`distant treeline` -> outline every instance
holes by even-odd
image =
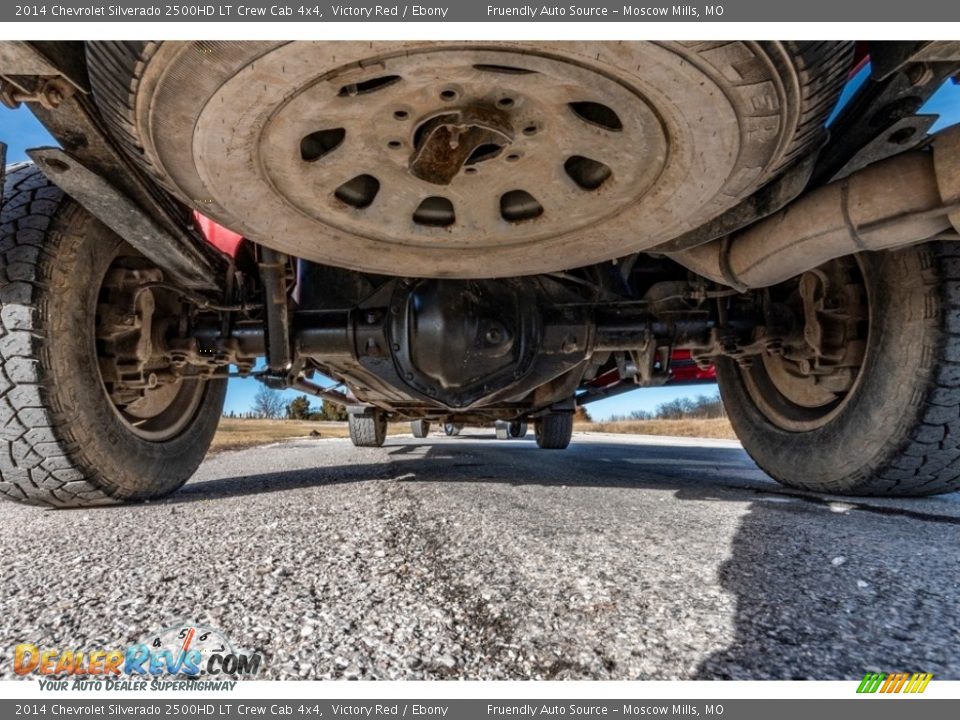
[[[344,421],[348,419],[346,408],[323,399],[318,409],[312,406],[307,396],[301,395],[288,402],[285,407],[285,414],[288,419],[322,421]]]
[[[323,399],[319,407],[313,406],[306,395],[301,395],[287,402],[284,401],[280,393],[265,386],[261,386],[254,398],[250,411],[238,413],[232,411],[223,413],[223,417],[241,419],[282,419],[320,421],[347,421],[347,412],[345,408]]]
[[[708,419],[726,417],[723,405],[718,393],[713,395],[700,395],[694,398],[680,398],[658,405],[654,411],[637,410],[625,415],[611,415],[608,421],[655,420]]]

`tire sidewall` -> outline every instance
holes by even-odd
[[[855,387],[837,414],[823,426],[806,432],[789,432],[775,425],[757,408],[748,390],[740,368],[732,359],[722,358],[716,363],[718,383],[728,416],[745,449],[763,470],[782,483],[802,488],[838,492],[869,491],[868,482],[896,456],[901,446],[909,442],[909,429],[918,422],[917,395],[929,386],[940,335],[940,302],[935,292],[934,264],[927,246],[917,246],[895,252],[868,254],[861,258],[870,299],[870,324],[865,361]]]
[[[535,438],[538,446],[542,449],[565,449],[569,444],[572,438],[573,418],[573,413],[557,413],[543,416],[535,421]]]
[[[74,460],[92,482],[116,499],[146,499],[166,495],[181,486],[194,472],[205,455],[219,421],[226,390],[226,378],[208,381],[193,416],[176,437],[160,442],[150,442],[131,432],[112,405],[101,382],[95,337],[95,321],[99,290],[109,266],[125,244],[121,239],[73,203],[65,200],[51,225],[50,238],[57,251],[51,255],[50,284],[39,306],[46,321],[46,341],[41,351],[50,382],[46,390],[51,411],[65,422],[62,428],[67,445],[74,449]]]
[[[425,420],[416,420],[411,423],[411,429],[414,437],[420,439],[425,438],[429,435],[430,427],[430,423]]]

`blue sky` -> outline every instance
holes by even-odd
[[[613,414],[624,415],[636,410],[653,410],[659,404],[681,397],[711,394],[716,391],[716,385],[698,385],[689,387],[665,387],[641,389],[589,405],[588,409],[595,419],[603,419]],[[8,164],[26,159],[25,149],[53,144],[52,138],[25,108],[13,111],[0,107],[0,139],[8,145]],[[941,114],[940,118],[932,131],[960,122],[960,86],[948,82],[929,99],[922,112]],[[226,411],[243,412],[251,408],[253,397],[260,385],[257,381],[250,379],[231,379],[226,402]],[[868,74],[865,68],[847,87],[841,100],[842,104]],[[285,391],[283,396],[291,398],[302,393]]]

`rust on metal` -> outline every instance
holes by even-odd
[[[492,108],[479,106],[453,110],[435,116],[423,122],[417,130],[418,142],[411,157],[410,170],[413,175],[432,184],[448,185],[466,164],[472,164],[496,157],[508,145],[513,141],[513,132],[507,114]]]

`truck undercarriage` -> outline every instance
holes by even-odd
[[[44,43],[0,42],[0,101],[29,107],[61,145],[29,152],[35,164],[4,168],[2,307],[4,378],[16,391],[6,395],[7,449],[0,490],[12,499],[55,506],[158,497],[185,482],[207,449],[229,374],[255,377],[273,388],[294,388],[348,407],[355,445],[382,445],[387,421],[533,424],[541,448],[566,448],[576,407],[640,387],[716,379],[743,445],[773,477],[797,487],[858,494],[924,494],[960,488],[960,440],[952,439],[960,401],[952,305],[959,303],[960,129],[927,135],[934,119],[917,111],[960,67],[959,43],[373,43]],[[869,58],[870,77],[826,126],[847,78]],[[857,439],[866,422],[874,435]]]

